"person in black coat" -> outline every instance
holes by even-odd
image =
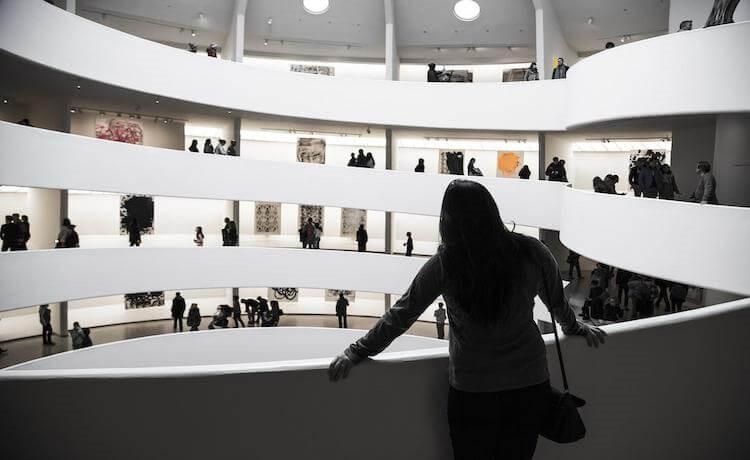
[[[199,153],[198,142],[196,139],[193,139],[188,149],[190,152]]]
[[[427,78],[427,82],[440,82],[440,77],[444,73],[436,70],[436,64],[434,63],[429,63],[428,66]]]
[[[263,314],[267,312],[269,312],[269,307],[267,299],[264,298],[260,296],[259,296],[255,299],[259,302],[258,309],[258,321],[260,321]]]
[[[239,296],[233,296],[233,308],[232,317],[235,324],[235,328],[239,328],[239,324],[242,324],[242,328],[247,327],[242,319],[241,314],[242,313],[239,298]]]
[[[529,169],[528,165],[524,165],[519,172],[518,175],[520,179],[524,179],[526,180],[530,179],[531,173],[530,169]]]
[[[250,298],[247,299],[242,299],[242,301],[245,305],[245,310],[248,317],[248,325],[254,325],[259,321],[255,318],[258,312],[259,303],[257,300]]]
[[[347,328],[347,307],[349,306],[349,302],[344,296],[343,292],[340,292],[338,300],[337,300],[335,309],[338,320],[338,328]]]
[[[414,170],[416,172],[420,173],[424,173],[425,171],[425,167],[424,160],[423,158],[419,158],[418,161],[418,163]]]
[[[353,151],[347,165],[349,167],[356,167],[357,165],[357,159],[354,152]]]
[[[641,168],[638,179],[640,188],[644,197],[649,198],[657,198],[658,192],[658,185],[661,181],[660,172],[657,168],[657,161],[654,159],[650,159],[646,167]]]
[[[412,236],[411,232],[406,232],[407,239],[404,245],[406,248],[406,256],[412,256],[413,246],[414,248]]]
[[[569,265],[568,278],[572,280],[574,270],[578,271],[577,272],[577,278],[580,279],[582,278],[580,264],[579,260],[581,255],[571,250],[570,249],[567,257],[567,261]]]
[[[183,333],[183,318],[186,307],[186,304],[184,299],[178,291],[172,301],[171,311],[171,315],[173,319],[173,330],[177,332],[178,322],[179,324],[179,331]]]
[[[228,217],[224,219],[225,225],[222,231],[223,246],[237,246],[238,240],[238,234],[236,224],[231,220]]]
[[[360,224],[359,228],[356,233],[356,240],[358,244],[358,252],[366,252],[366,245],[368,241],[368,235],[365,229],[363,224]]]
[[[128,226],[128,230],[130,247],[134,246],[139,247],[141,243],[141,228],[136,218],[132,218]]]
[[[193,303],[190,308],[188,312],[187,322],[187,326],[190,327],[190,331],[198,331],[199,326],[201,322],[201,316],[200,311],[197,304]]]
[[[554,69],[552,75],[552,79],[566,79],[567,73],[569,66],[565,65],[563,58],[558,58],[557,65]]]
[[[618,302],[620,302],[624,308],[628,308],[629,298],[629,288],[628,284],[632,277],[632,273],[626,270],[619,268],[618,267],[617,272],[615,279],[615,282],[617,286],[617,294]]]
[[[51,312],[48,304],[44,304],[39,306],[39,310],[38,312],[40,324],[42,325],[42,336],[44,345],[54,345],[54,342],[52,342],[52,338],[53,330],[51,322]]]
[[[203,153],[213,154],[214,152],[214,148],[212,144],[210,139],[206,139],[204,145]]]
[[[20,227],[12,221],[12,215],[5,215],[5,222],[0,229],[0,238],[2,238],[2,252],[10,251],[14,243],[18,238],[18,234],[20,233]]]
[[[363,149],[358,149],[358,154],[356,160],[356,166],[359,167],[366,167],[367,165],[367,159],[366,157]]]

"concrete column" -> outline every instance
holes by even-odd
[[[234,7],[227,36],[222,47],[222,58],[236,62],[242,62],[244,56],[245,34],[245,17],[247,5],[247,0],[235,0]]]
[[[747,179],[750,174],[750,115],[744,114],[726,114],[717,116],[716,125],[713,171],[717,181],[717,196],[720,204],[733,206],[750,206],[750,183]]]
[[[385,132],[386,143],[385,144],[386,170],[394,170],[395,140],[393,134],[393,129],[387,128]],[[393,212],[385,212],[385,229],[384,233],[385,245],[385,254],[393,254]],[[385,294],[384,298],[385,308],[386,312],[390,308],[391,302],[391,294]]]
[[[536,60],[539,73],[541,79],[551,79],[551,75],[557,58],[564,58],[566,65],[570,66],[576,62],[578,58],[577,53],[568,45],[562,32],[557,12],[551,0],[533,0],[533,4],[535,8],[536,34]]]
[[[546,164],[546,134],[543,132],[538,132],[538,146],[539,144],[538,153],[538,180],[545,180],[546,178],[545,174]]]
[[[394,0],[384,0],[385,18],[385,48],[386,80],[399,80],[399,74],[400,60],[398,54],[396,31],[395,17]]]

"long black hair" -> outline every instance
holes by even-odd
[[[456,306],[468,313],[471,318],[483,322],[496,322],[505,319],[510,307],[507,303],[519,272],[516,259],[519,255],[519,235],[507,230],[500,216],[497,205],[488,190],[477,182],[457,179],[451,182],[447,188],[443,200],[439,227],[442,243],[439,249],[446,281],[446,293],[451,295],[457,302]]]

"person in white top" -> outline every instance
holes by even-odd
[[[222,139],[219,139],[218,143],[214,151],[215,154],[224,155],[228,154],[227,153],[226,144],[226,140]]]

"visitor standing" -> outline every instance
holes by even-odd
[[[357,162],[356,166],[359,167],[366,167],[367,160],[363,149],[359,149],[358,152],[357,158]]]
[[[670,299],[671,307],[670,312],[677,312],[682,311],[682,307],[687,297],[688,291],[688,286],[684,284],[678,283],[673,283],[670,287]]]
[[[406,248],[406,256],[412,256],[413,246],[414,248],[412,236],[411,232],[406,232],[407,239],[404,245]]]
[[[19,226],[13,222],[13,219],[11,215],[5,215],[5,222],[0,229],[0,238],[2,238],[2,252],[5,252],[11,250],[15,241],[17,241],[20,230]]]
[[[567,257],[567,261],[569,265],[568,275],[568,279],[573,280],[573,271],[575,270],[577,273],[577,278],[582,279],[580,264],[580,255],[574,251],[570,250]]]
[[[436,64],[434,63],[429,63],[428,65],[427,78],[427,82],[440,82],[440,78],[443,74],[443,72],[436,70]]]
[[[315,227],[312,218],[308,218],[308,220],[305,224],[303,228],[303,249],[308,248],[312,249],[314,247],[315,235]]]
[[[51,322],[51,312],[48,304],[44,304],[39,306],[38,314],[40,323],[42,326],[42,336],[44,345],[54,345],[54,342],[52,342],[52,338],[53,330]]]
[[[210,139],[206,139],[204,144],[203,153],[213,154],[214,152],[214,148],[212,144]]]
[[[446,188],[440,218],[441,246],[437,253],[423,265],[404,295],[383,316],[372,329],[331,362],[328,373],[330,380],[335,381],[347,376],[354,365],[384,350],[411,326],[437,297],[442,295],[446,302],[450,326],[448,372],[450,387],[448,398],[448,424],[455,458],[466,459],[506,458],[529,459],[533,456],[539,434],[549,411],[550,386],[546,358],[547,350],[533,318],[534,298],[539,295],[567,335],[582,335],[592,347],[603,343],[606,335],[602,330],[578,322],[564,295],[563,285],[555,258],[539,240],[508,231],[488,190],[476,181],[455,180]],[[497,433],[514,433],[506,437]]]
[[[438,302],[438,309],[434,312],[434,316],[436,320],[437,338],[440,339],[445,339],[445,327],[447,316],[446,311],[442,302]]]
[[[696,172],[698,175],[698,184],[695,191],[691,196],[691,200],[705,204],[719,204],[716,193],[717,186],[715,177],[711,172],[711,166],[709,162],[705,161],[699,161],[696,167]]]
[[[354,152],[351,152],[351,155],[347,165],[349,167],[356,167],[357,165],[357,159]]]
[[[335,309],[339,328],[347,328],[347,309],[349,305],[349,301],[345,297],[343,292],[339,292],[339,297],[336,303]]]
[[[618,305],[622,303],[623,308],[627,309],[629,302],[629,287],[628,283],[631,281],[632,273],[628,271],[618,267],[615,279],[615,283],[617,287],[617,293]]]
[[[470,176],[483,176],[483,175],[480,169],[475,166],[475,158],[471,158],[467,166],[467,175]]]
[[[529,67],[526,71],[524,77],[525,81],[534,81],[539,80],[539,76],[537,66],[535,62],[532,62]]]
[[[58,234],[55,247],[58,248],[75,248],[79,247],[79,239],[78,234],[75,230],[76,226],[72,224],[69,218],[64,218],[62,224],[60,231]]]
[[[565,65],[563,58],[557,58],[557,65],[554,69],[552,75],[552,79],[566,79],[567,73],[569,66]]]
[[[518,178],[527,180],[530,179],[531,173],[530,169],[529,169],[528,165],[524,165],[519,172],[518,174]]]
[[[673,172],[668,164],[661,164],[660,171],[658,189],[659,199],[674,200],[676,194],[680,194]]]
[[[198,142],[196,139],[193,139],[188,149],[190,152],[199,153]]]
[[[641,168],[639,175],[639,187],[644,197],[649,198],[657,198],[658,192],[658,185],[660,181],[659,177],[659,173],[657,169],[657,161],[653,158],[648,160],[647,166]]]
[[[319,223],[315,223],[314,226],[314,236],[313,245],[314,249],[320,249],[320,242],[322,235],[322,228]]]
[[[558,157],[553,157],[552,161],[547,167],[545,171],[546,176],[548,181],[562,181],[563,177],[561,166],[559,163],[560,161]]]
[[[175,296],[172,301],[171,313],[173,320],[173,331],[177,331],[178,323],[179,325],[179,331],[183,333],[183,318],[186,307],[186,303],[180,292],[177,292]]]
[[[226,145],[226,140],[222,139],[219,139],[215,149],[213,153],[221,155],[226,155],[227,153],[225,145]]]
[[[139,247],[141,244],[141,228],[138,222],[137,218],[132,218],[128,224],[127,229],[129,237],[129,241],[130,247],[134,246]]]
[[[18,246],[17,250],[27,250],[29,246],[27,246],[31,236],[30,229],[30,225],[29,220],[27,215],[22,215],[18,225],[19,225],[20,233],[18,242]]]
[[[356,233],[356,240],[358,244],[358,252],[366,252],[366,245],[368,241],[368,235],[365,229],[363,224],[360,224],[359,228]]]
[[[237,149],[236,141],[234,140],[230,141],[230,144],[227,150],[227,155],[232,156],[239,156]]]
[[[373,156],[371,152],[367,152],[365,159],[365,167],[372,169],[375,168],[375,164],[376,164]]]
[[[238,235],[237,228],[235,222],[227,217],[225,217],[224,221],[225,225],[222,230],[222,234],[223,246],[238,246]]]
[[[424,160],[423,158],[419,158],[418,161],[418,163],[414,170],[415,172],[420,173],[424,173],[425,171],[425,165]]]
[[[201,316],[199,308],[197,303],[192,303],[188,312],[187,321],[187,325],[190,329],[190,331],[199,331],[199,326],[201,322]]]
[[[195,235],[194,240],[193,240],[197,247],[203,247],[204,245],[205,236],[204,234],[201,226],[197,226],[195,229]]]
[[[235,326],[235,328],[239,328],[240,323],[244,329],[246,326],[241,316],[242,314],[241,307],[239,299],[239,296],[233,296],[233,307],[232,316]]]

